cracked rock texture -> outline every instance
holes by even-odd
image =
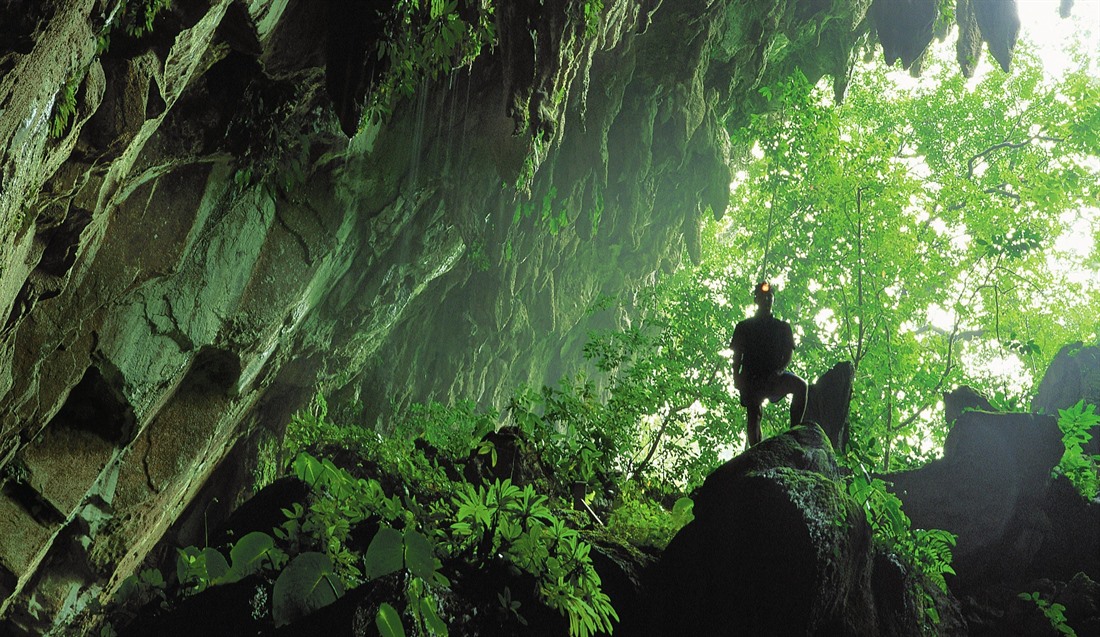
[[[812,81],[829,74],[842,95],[855,47],[869,36],[868,0],[605,0],[598,30],[588,33],[577,0],[497,3],[498,46],[453,75],[424,84],[383,124],[356,129],[366,58],[374,54],[369,18],[338,3],[307,0],[203,0],[173,3],[141,38],[115,32],[105,52],[96,41],[121,9],[119,0],[9,0],[0,7],[0,578],[0,618],[17,633],[66,632],[89,601],[106,599],[165,537],[185,543],[247,491],[256,448],[280,434],[288,415],[316,391],[362,401],[373,420],[410,401],[467,397],[498,407],[517,384],[551,382],[578,360],[587,330],[619,319],[586,311],[602,294],[626,299],[637,286],[698,255],[699,216],[725,213],[732,155],[725,127],[767,107],[758,90],[800,68]],[[566,221],[555,233],[538,221],[544,214]]]

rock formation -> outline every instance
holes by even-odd
[[[1083,399],[1094,404],[1100,347],[1075,344],[1063,349],[1049,367],[1032,408],[1043,413],[1025,414],[997,414],[979,410],[961,411],[947,437],[943,457],[915,470],[887,475],[915,527],[947,529],[958,536],[954,554],[956,575],[948,582],[962,603],[972,635],[1035,634],[1034,605],[1019,607],[1017,594],[1038,591],[1067,607],[1076,620],[1070,624],[1082,635],[1099,628],[1100,578],[1100,502],[1085,500],[1064,476],[1054,477],[1054,469],[1063,456],[1062,434],[1050,410],[1067,407]],[[1100,430],[1096,428],[1088,452],[1095,454],[1095,436]]]
[[[846,447],[848,438],[849,415],[854,373],[854,367],[851,362],[846,361],[836,364],[811,384],[809,388],[806,411],[803,421],[817,424],[824,430],[834,449],[842,453]]]
[[[1096,346],[1085,347],[1082,343],[1073,343],[1063,347],[1055,357],[1043,378],[1031,406],[1031,412],[1053,415],[1057,415],[1059,409],[1067,409],[1081,399],[1090,404],[1100,405],[1100,347]],[[1099,449],[1093,453],[1100,453]]]
[[[661,558],[650,589],[656,611],[652,635],[921,635],[923,592],[933,596],[933,589],[899,559],[871,541],[871,530],[858,504],[846,495],[828,439],[817,426],[802,426],[766,440],[714,471],[695,495],[695,519],[674,538]],[[941,618],[940,635],[965,635],[964,624],[953,601],[940,594],[936,603]]]

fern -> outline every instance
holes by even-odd
[[[863,475],[854,475],[847,484],[849,494],[860,504],[874,535],[910,561],[943,592],[948,592],[945,574],[956,574],[951,564],[953,559],[952,549],[956,544],[957,536],[947,531],[938,529],[912,529],[912,523],[902,509],[902,502],[897,496],[887,490],[887,484],[879,478],[872,479],[864,470]],[[934,624],[939,624],[939,617],[931,595],[924,591],[922,598],[924,614]]]
[[[67,80],[58,93],[54,106],[49,128],[49,134],[52,139],[60,139],[68,129],[70,122],[76,111],[76,94],[81,81],[74,77]]]
[[[1093,438],[1090,429],[1100,424],[1100,416],[1096,415],[1095,405],[1087,404],[1082,400],[1068,408],[1059,410],[1058,424],[1063,434],[1064,454],[1060,462],[1055,468],[1055,472],[1065,475],[1079,492],[1087,499],[1094,499],[1100,491],[1100,456],[1086,454],[1083,447]]]

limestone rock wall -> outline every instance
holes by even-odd
[[[339,4],[298,0],[209,0],[174,3],[141,38],[115,32],[105,52],[101,38],[121,10],[118,0],[7,2],[0,11],[0,590],[0,617],[17,631],[58,633],[86,603],[108,594],[138,567],[232,452],[265,435],[277,435],[290,412],[318,388],[363,400],[375,417],[411,400],[471,397],[498,405],[518,382],[551,382],[577,359],[587,329],[618,318],[587,315],[599,295],[628,296],[634,287],[698,253],[698,216],[724,213],[731,168],[726,122],[765,107],[757,90],[800,66],[812,80],[828,72],[844,79],[853,43],[866,32],[864,0],[764,2],[606,0],[598,33],[586,34],[571,1],[522,3],[528,13],[500,10],[497,27],[503,46],[449,77],[424,84],[385,124],[367,127],[348,139],[346,97],[328,83],[330,63],[371,47],[330,39],[343,20]],[[71,116],[58,120],[60,104],[72,105]]]

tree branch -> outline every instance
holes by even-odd
[[[636,478],[641,475],[642,470],[648,467],[669,425],[677,419],[679,414],[701,399],[703,391],[699,390],[689,397],[691,401],[685,405],[670,408],[667,415],[662,419],[662,423],[650,444],[647,454],[641,461],[633,466],[632,473]],[[707,377],[706,384],[710,384],[718,375],[723,363],[718,363]]]
[[[1007,184],[1002,184],[996,187],[986,189],[982,192],[988,194],[1001,196],[1015,200],[1016,202],[1020,202],[1021,196],[1008,190],[1007,189]]]
[[[968,161],[968,168],[967,179],[973,179],[978,162],[997,150],[1008,149],[1017,149],[1025,147],[1036,141],[1043,141],[1060,142],[1065,140],[1060,138],[1038,135],[1033,135],[1022,141],[1018,142],[1014,142],[1006,141],[995,144],[972,156]]]

